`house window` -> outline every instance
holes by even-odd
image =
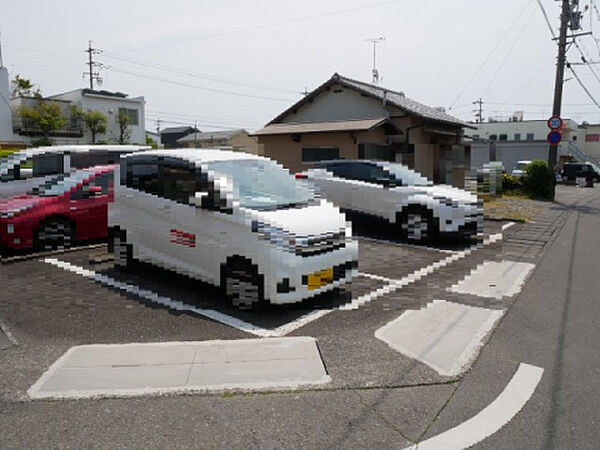
[[[130,119],[130,124],[133,125],[139,125],[139,113],[137,109],[119,108],[119,114],[122,114],[123,111]]]
[[[506,141],[507,139],[507,134],[500,134],[499,136],[499,140],[502,141]]]
[[[312,147],[308,148],[302,148],[302,162],[311,162],[324,160],[328,160],[339,159],[339,148],[335,147]]]
[[[493,134],[491,135],[490,136],[490,140],[492,141],[496,141],[497,139],[497,135]]]
[[[366,159],[377,160],[392,161],[393,157],[390,145],[382,144],[359,144],[358,149],[358,153],[359,159]]]
[[[529,141],[535,140],[534,139],[534,133],[527,133],[526,139]]]
[[[515,133],[514,136],[514,140],[516,141],[520,141],[521,139],[521,134],[519,133]]]

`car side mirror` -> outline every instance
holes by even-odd
[[[88,194],[90,197],[102,195],[102,187],[98,186],[89,186],[88,189]]]

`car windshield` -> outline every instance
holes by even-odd
[[[233,160],[231,161],[220,161],[207,164],[209,169],[232,180],[235,198],[239,198],[240,206],[258,210],[271,209],[278,209],[306,204],[314,199],[314,193],[304,184],[298,181],[286,170],[274,162],[265,160]]]
[[[519,170],[525,170],[530,163],[528,162],[518,162],[516,166],[516,169]]]
[[[431,181],[405,166],[400,164],[388,164],[383,167],[387,170],[399,181],[404,185],[423,186],[428,186],[433,184]]]
[[[89,170],[80,170],[70,174],[61,174],[49,180],[42,185],[31,190],[28,194],[45,197],[56,196],[61,195],[81,183],[96,172]]]

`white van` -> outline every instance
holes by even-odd
[[[351,235],[351,228],[338,208],[329,202],[315,197],[314,192],[274,161],[250,154],[212,149],[177,149],[148,151],[122,156],[119,172],[115,171],[115,201],[109,207],[110,244],[117,266],[126,267],[134,260],[145,261],[222,287],[235,306],[249,308],[268,301],[278,304],[297,302],[346,283],[357,273],[358,245]]]

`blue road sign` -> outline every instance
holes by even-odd
[[[547,141],[551,144],[557,144],[561,142],[562,136],[560,132],[558,131],[552,131],[548,133],[547,137]]]

